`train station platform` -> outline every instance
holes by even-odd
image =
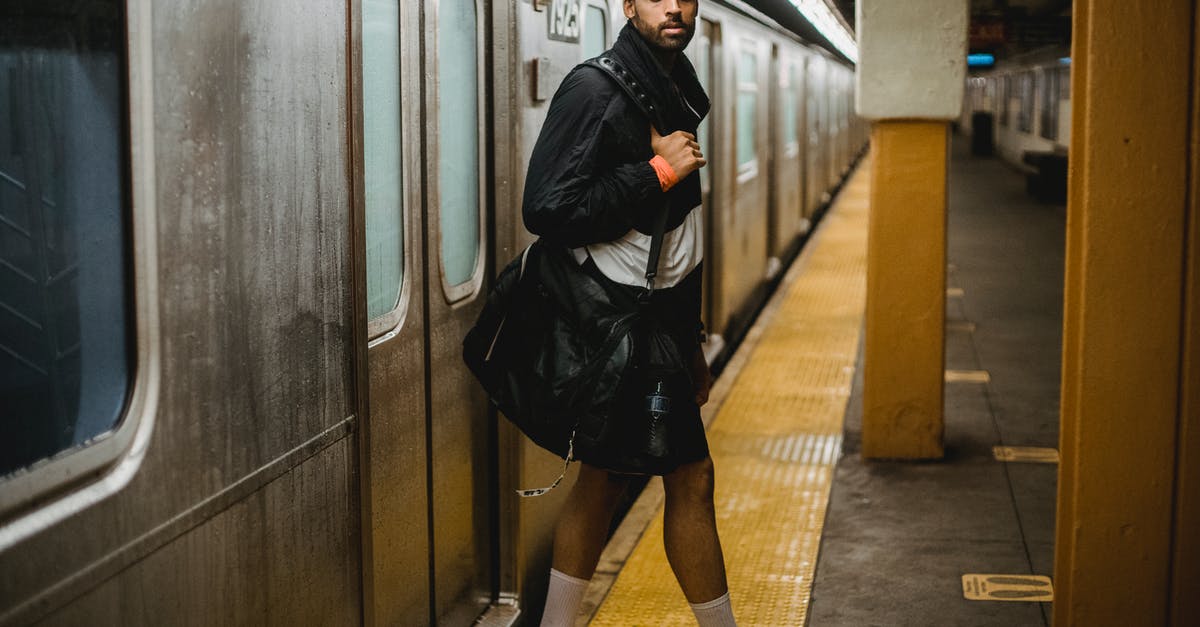
[[[1048,625],[1049,604],[1033,602],[970,601],[964,598],[963,574],[1049,575],[1052,570],[1056,468],[1054,463],[1007,463],[996,460],[994,446],[1057,447],[1064,208],[1028,200],[1020,174],[997,160],[968,157],[965,142],[954,141],[950,177],[946,358],[946,456],[941,462],[866,462],[859,454],[861,416],[861,342],[866,282],[869,158],[860,163],[719,380],[705,414],[716,469],[716,506],[735,613],[740,625]],[[652,480],[608,545],[590,586],[581,625],[689,625],[695,622],[668,566],[662,544],[662,484]]]

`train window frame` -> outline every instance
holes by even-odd
[[[1017,74],[1019,106],[1017,112],[1017,122],[1016,126],[1019,133],[1033,135],[1035,119],[1033,110],[1036,104],[1035,92],[1036,88],[1036,72],[1032,70],[1025,70]]]
[[[404,105],[405,94],[420,94],[420,72],[413,54],[406,54],[405,29],[406,20],[413,20],[402,0],[396,0],[398,13],[399,59],[401,170],[400,219],[401,227],[403,267],[400,277],[400,289],[396,303],[390,311],[368,320],[368,342],[376,343],[394,335],[405,325],[412,303],[414,284],[412,273],[418,261],[415,257],[421,226],[415,207],[419,206],[413,194],[419,194],[420,184],[419,176],[411,164],[420,152],[420,132],[404,132],[419,127],[420,106]],[[351,104],[356,117],[353,135],[355,162],[355,203],[360,203],[364,229],[366,220],[365,173],[365,132],[363,124],[365,113],[362,35],[362,1],[357,0],[354,5],[359,35],[355,44]],[[363,258],[365,263],[366,243],[364,238]]]
[[[757,40],[742,38],[737,49],[738,61],[734,69],[735,83],[734,146],[734,161],[736,165],[737,183],[741,184],[754,179],[758,175],[760,156],[759,132],[762,104],[760,84],[762,73],[761,53]],[[741,132],[738,107],[743,93],[752,93],[754,97],[754,126],[751,139],[754,149],[752,158],[744,163],[740,162],[738,156],[738,144],[741,140]],[[741,73],[742,61],[745,55],[749,55],[754,61],[753,80],[744,80]]]
[[[784,131],[784,156],[789,159],[796,158],[800,152],[800,139],[801,131],[800,116],[801,108],[800,104],[801,94],[799,89],[801,82],[800,77],[803,73],[801,62],[794,54],[784,51],[783,55],[784,60],[783,65],[787,71],[781,73],[782,89],[786,90],[785,97],[791,108],[791,122],[790,129],[792,133],[790,137]],[[785,117],[789,106],[783,106]],[[789,125],[785,122],[784,129],[788,129]]]
[[[579,48],[581,61],[592,58],[584,52],[584,35],[587,33],[589,8],[594,8],[599,10],[603,17],[601,21],[603,28],[603,36],[601,52],[609,49],[611,39],[610,35],[612,28],[611,18],[608,5],[604,0],[586,0],[583,4],[581,15]]]
[[[125,58],[122,69],[122,131],[126,138],[124,180],[129,202],[124,210],[129,236],[125,253],[131,268],[125,283],[130,286],[132,356],[129,383],[121,417],[114,428],[74,448],[67,449],[0,479],[0,552],[123,490],[137,473],[147,453],[155,421],[161,384],[161,346],[158,303],[158,260],[155,194],[156,184],[154,143],[152,0],[124,0],[123,9]]]
[[[1056,68],[1052,67],[1040,68],[1041,81],[1039,81],[1036,99],[1040,105],[1038,134],[1044,139],[1056,141],[1058,133],[1058,122],[1059,118],[1058,111],[1059,75]]]
[[[441,164],[440,119],[435,113],[427,122],[431,125],[433,141],[427,143],[426,158],[432,160],[425,183],[430,191],[430,213],[437,214],[437,234],[426,241],[433,242],[432,251],[436,254],[439,280],[446,303],[455,308],[467,305],[481,292],[488,253],[486,233],[487,180],[488,174],[486,135],[488,111],[486,95],[486,40],[483,25],[485,14],[484,0],[471,0],[475,8],[477,126],[478,174],[478,202],[477,256],[469,277],[463,282],[451,285],[447,278],[441,238]],[[438,50],[441,23],[440,16],[443,0],[435,0],[427,9],[430,18],[426,27],[427,49]],[[439,72],[441,60],[438,54],[430,78],[433,87],[427,93],[426,111],[438,112],[441,83]]]

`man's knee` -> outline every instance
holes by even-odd
[[[711,502],[714,488],[714,465],[711,457],[706,457],[702,460],[683,465],[664,477],[664,485],[668,498],[679,498]]]

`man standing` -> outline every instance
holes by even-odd
[[[580,265],[616,297],[634,299],[644,284],[654,218],[669,201],[652,312],[675,338],[692,365],[695,399],[674,399],[668,434],[670,455],[655,473],[663,475],[665,494],[664,542],[668,561],[701,627],[734,625],[713,505],[714,473],[698,407],[707,401],[711,378],[699,344],[703,334],[700,313],[703,237],[699,169],[706,164],[694,134],[710,105],[683,51],[694,34],[699,0],[624,0],[624,14],[629,20],[612,48],[606,53],[646,91],[645,99],[659,114],[670,133],[661,137],[643,112],[612,79],[595,67],[581,64],[566,77],[552,101],[528,168],[523,215],[527,229],[549,242],[569,248]],[[553,564],[542,626],[573,625],[584,593],[598,561],[615,507],[629,477],[604,469],[604,452],[577,449],[581,470],[556,527]]]

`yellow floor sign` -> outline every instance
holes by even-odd
[[[964,574],[962,580],[964,598],[969,600],[988,601],[1053,602],[1053,587],[1050,578],[1045,576],[1000,574]]]

